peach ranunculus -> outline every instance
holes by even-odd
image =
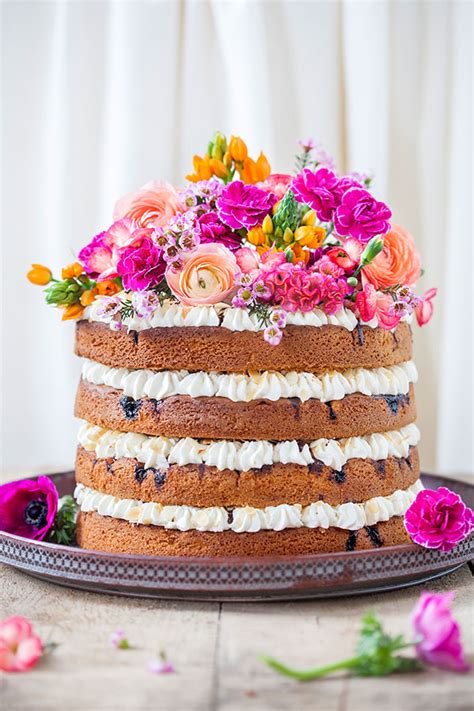
[[[179,195],[173,186],[167,182],[155,180],[149,182],[137,191],[127,194],[116,203],[114,210],[114,221],[120,220],[125,217],[131,218],[138,227],[164,227],[172,217],[180,211],[180,199]]]
[[[235,290],[235,274],[240,270],[235,256],[229,249],[222,245],[214,243],[204,243],[184,255],[183,259],[184,265],[180,271],[175,272],[168,268],[166,272],[166,278],[169,286],[174,295],[184,304],[189,306],[208,305],[218,303],[227,298]]]
[[[392,287],[398,284],[407,286],[414,284],[420,276],[421,259],[413,238],[406,230],[397,226],[392,226],[390,231],[384,235],[384,244],[383,249],[372,262],[363,269],[364,276],[378,289]]]

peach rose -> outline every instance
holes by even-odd
[[[127,194],[116,203],[114,210],[114,221],[129,217],[140,227],[161,227],[166,225],[169,221],[180,209],[180,201],[178,193],[172,185],[166,182],[156,180],[149,182],[137,191]]]
[[[184,267],[179,271],[174,273],[169,267],[166,272],[166,278],[171,291],[182,303],[190,306],[214,304],[222,301],[232,293],[235,287],[234,276],[240,270],[233,252],[224,246],[216,243],[203,243],[183,256]]]
[[[392,226],[391,230],[384,235],[384,245],[383,249],[372,262],[363,269],[363,274],[377,289],[391,287],[398,284],[405,285],[413,285],[420,276],[420,256],[412,236],[403,228],[396,226]]]

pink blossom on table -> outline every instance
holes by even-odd
[[[120,649],[129,649],[130,645],[123,629],[118,629],[110,635],[110,642],[115,648]]]
[[[116,203],[113,215],[115,221],[127,217],[132,219],[135,225],[142,228],[165,226],[169,221],[181,208],[180,195],[170,183],[157,180],[152,180],[139,189],[124,196]]]
[[[230,229],[227,225],[222,222],[215,211],[210,211],[203,214],[198,218],[197,227],[199,231],[201,243],[207,243],[212,242],[221,243],[233,251],[238,250],[241,246],[241,237]]]
[[[157,293],[153,291],[143,291],[141,292],[133,292],[131,298],[131,303],[136,315],[140,318],[149,319],[160,303]]]
[[[199,245],[194,251],[184,253],[182,257],[183,267],[179,272],[175,272],[168,266],[166,273],[168,285],[175,296],[183,303],[190,306],[215,304],[223,301],[229,297],[235,289],[235,276],[239,271],[237,260],[233,253],[222,244],[208,243]]]
[[[331,170],[324,167],[319,167],[316,171],[306,168],[297,175],[296,175],[291,184],[291,188],[297,200],[307,205],[316,211],[318,219],[323,222],[328,222],[332,220],[334,211],[338,204],[338,193],[337,188],[339,180],[335,173]]]
[[[385,203],[378,201],[364,188],[351,187],[343,194],[334,214],[334,224],[337,234],[341,236],[350,236],[364,243],[368,242],[372,237],[385,234],[390,228],[389,220],[392,215],[391,211]]]
[[[450,606],[455,596],[455,591],[438,594],[424,591],[421,595],[412,613],[412,623],[417,641],[416,650],[418,656],[424,663],[444,669],[459,672],[468,672],[469,666],[465,660],[460,634],[460,628],[451,611]]]
[[[162,281],[166,267],[166,263],[163,258],[163,252],[152,239],[153,230],[136,230],[133,243],[121,251],[120,259],[117,265],[117,272],[121,276],[125,290],[142,291],[158,285]]]
[[[217,206],[219,217],[225,224],[234,229],[238,229],[242,228],[249,229],[262,222],[277,201],[277,197],[273,194],[259,188],[254,185],[247,185],[240,181],[233,181],[224,188],[220,197],[217,201]]]
[[[394,312],[392,308],[394,302],[391,295],[377,291],[373,285],[369,283],[365,283],[363,290],[358,293],[356,297],[356,305],[363,322],[370,322],[373,318],[377,318],[379,327],[387,330],[391,330],[399,323],[401,316]]]
[[[363,249],[363,245],[356,239],[351,238],[344,241],[343,245],[330,248],[325,254],[325,256],[337,265],[346,271],[351,271],[358,266]]]
[[[239,267],[242,272],[247,274],[251,274],[257,271],[260,263],[259,255],[256,251],[248,247],[242,247],[235,252],[235,256]]]
[[[78,258],[83,265],[88,275],[101,281],[113,278],[117,276],[116,266],[119,259],[121,250],[132,242],[134,238],[133,234],[134,230],[133,222],[128,218],[115,222],[105,231],[95,236],[90,243],[83,248],[79,253]]]
[[[24,672],[34,667],[43,654],[43,644],[41,640],[34,632],[31,623],[25,618],[21,616],[13,616],[0,621],[0,669],[6,672]]]
[[[436,490],[424,489],[418,493],[415,499],[405,514],[405,527],[412,540],[423,547],[449,551],[470,534],[474,527],[474,513],[462,500],[457,494],[445,487],[440,487]]]
[[[36,480],[30,479],[6,483],[0,486],[0,530],[16,535],[35,540],[43,540],[48,532],[53,526],[58,506],[58,492],[52,481],[47,476],[39,476]]]
[[[429,322],[432,316],[434,307],[432,301],[437,293],[437,288],[431,288],[421,297],[415,307],[415,313],[419,326],[423,326]]]
[[[282,330],[275,325],[264,328],[263,335],[264,339],[269,345],[273,346],[277,346],[281,341],[283,333]]]
[[[147,668],[150,673],[157,675],[165,674],[170,673],[175,673],[175,669],[173,665],[165,660],[159,659],[161,660],[150,660],[147,664]]]
[[[273,193],[280,200],[283,198],[289,187],[292,179],[292,176],[288,174],[276,173],[268,175],[265,181],[256,183],[256,186],[265,191]]]

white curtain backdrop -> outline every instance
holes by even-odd
[[[416,235],[426,271],[420,288],[439,287],[435,316],[429,326],[415,332],[417,362],[421,375],[417,393],[424,469],[453,474],[472,470],[472,249],[471,196],[472,6],[470,2],[339,2],[177,1],[167,2],[2,2],[3,275],[2,282],[2,468],[49,470],[72,467],[77,425],[71,413],[80,367],[72,352],[73,324],[60,322],[59,313],[44,306],[40,291],[23,278],[32,261],[58,268],[68,262],[90,236],[109,225],[116,198],[156,176],[182,183],[194,153],[203,151],[214,128],[244,136],[254,153],[263,148],[276,172],[292,169],[296,138],[310,135],[324,142],[342,170],[372,170],[376,175],[375,192],[392,206],[396,221]]]

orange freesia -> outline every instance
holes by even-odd
[[[193,158],[194,173],[186,176],[186,179],[192,182],[197,182],[201,180],[207,180],[211,178],[213,173],[210,164],[210,157],[206,154],[202,159],[199,155],[194,155]]]
[[[40,264],[32,264],[32,267],[26,276],[29,281],[34,284],[43,286],[48,284],[51,280],[52,276],[51,270],[47,267]]]
[[[84,268],[80,263],[76,262],[66,266],[62,270],[62,279],[67,279],[71,278],[78,277],[84,272]]]
[[[80,298],[80,302],[83,307],[89,306],[94,300],[97,294],[97,289],[93,288],[95,289],[88,290],[83,292]]]
[[[256,162],[256,166],[257,182],[261,182],[265,181],[271,172],[271,168],[269,163],[264,153],[260,151],[260,154]]]
[[[381,289],[398,285],[413,285],[420,276],[421,259],[413,238],[405,229],[393,225],[391,230],[385,234],[383,239],[384,243],[383,249],[370,264],[363,268],[363,274],[376,289]]]
[[[295,239],[299,245],[308,247],[311,249],[316,249],[322,244],[326,235],[325,229],[319,226],[304,225],[297,228],[294,234]]]
[[[245,161],[248,155],[248,150],[247,146],[243,140],[239,137],[231,136],[228,147],[228,151],[234,161],[239,162]]]
[[[62,320],[68,320],[79,319],[82,317],[84,309],[80,303],[76,303],[68,306],[64,308],[62,316]]]
[[[219,178],[227,178],[228,174],[228,170],[222,161],[214,158],[211,158],[209,162],[210,167],[214,175],[215,175]]]
[[[255,161],[251,157],[247,157],[242,164],[242,166],[238,168],[240,177],[242,181],[246,184],[253,184],[257,182],[256,171],[256,165]]]
[[[103,295],[108,296],[114,295],[120,291],[120,287],[112,280],[106,280],[104,281],[99,281],[96,286],[97,294],[103,296]]]
[[[292,260],[294,264],[299,261],[304,261],[306,264],[308,261],[310,256],[310,252],[308,250],[304,250],[300,245],[301,244],[295,243],[291,247],[293,254]]]

